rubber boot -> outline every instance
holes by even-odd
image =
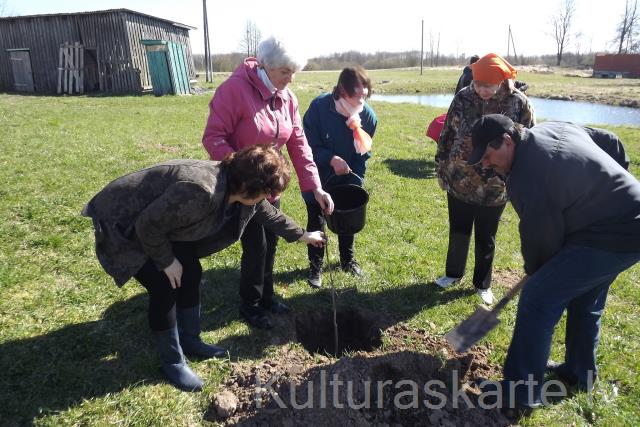
[[[176,387],[184,391],[194,392],[195,391],[201,391],[203,386],[203,382],[189,367],[184,357],[179,341],[177,326],[163,331],[153,331],[156,338],[158,352],[161,363],[161,370],[168,380]]]
[[[321,280],[322,272],[322,267],[314,264],[310,264],[309,271],[307,279],[307,283],[308,283],[310,287],[317,289],[322,287],[322,278]]]
[[[216,357],[225,357],[227,353],[226,349],[217,346],[204,343],[200,337],[201,330],[200,325],[200,305],[185,309],[178,307],[176,313],[180,344],[185,354],[191,357],[204,358],[206,359]]]
[[[322,284],[321,275],[322,277],[323,264],[324,248],[317,248],[311,245],[308,245],[309,271],[307,281],[310,287],[317,289],[317,288],[321,288]]]

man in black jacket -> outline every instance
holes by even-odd
[[[460,92],[458,91],[467,86],[471,83],[473,79],[471,65],[479,60],[479,55],[473,55],[470,59],[469,65],[465,66],[463,72],[458,81],[455,91],[455,93]]]
[[[503,115],[486,115],[476,123],[472,131],[472,152],[468,161],[471,165],[482,161],[483,168],[491,168],[505,177],[509,198],[520,219],[519,226],[525,273],[529,276],[520,296],[514,332],[504,366],[503,401],[508,396],[510,403],[533,407],[546,402],[541,392],[553,331],[563,312],[567,309],[565,362],[554,367],[557,375],[566,382],[584,390],[591,389],[597,372],[595,353],[599,338],[600,322],[609,288],[619,273],[631,267],[640,260],[640,182],[624,168],[629,164],[619,139],[610,133],[563,122],[545,122],[530,129],[523,128]]]

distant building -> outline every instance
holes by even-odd
[[[91,12],[8,17],[0,18],[0,91],[19,91],[39,93],[78,93],[89,92],[128,93],[137,92],[152,86],[153,70],[164,67],[164,72],[173,75],[177,71],[183,73],[187,82],[195,73],[189,36],[189,32],[193,27],[126,9],[115,9]],[[150,71],[147,51],[171,50],[171,55],[167,54],[167,66],[157,62],[154,55],[154,65]]]
[[[635,78],[640,77],[640,54],[596,54],[593,69],[593,77],[614,78],[617,76]]]

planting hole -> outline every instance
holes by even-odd
[[[370,351],[382,345],[381,330],[375,325],[374,316],[355,309],[337,310],[338,340],[338,349],[335,348],[334,339],[333,310],[318,310],[302,313],[296,316],[296,331],[297,339],[310,353],[328,353],[339,357],[347,351]]]

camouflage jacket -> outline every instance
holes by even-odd
[[[504,180],[492,171],[484,170],[479,165],[470,166],[465,162],[471,151],[471,130],[476,120],[486,114],[501,113],[529,128],[535,125],[534,111],[525,95],[513,87],[513,81],[507,80],[501,86],[493,97],[487,101],[482,100],[475,91],[473,83],[456,94],[450,106],[444,126],[439,139],[436,158],[438,178],[442,187],[453,196],[462,201],[477,205],[496,206],[507,203],[507,195]]]
[[[97,257],[105,271],[113,277],[118,286],[123,286],[150,258],[161,271],[173,262],[172,241],[187,241],[196,243],[196,256],[203,257],[221,250],[238,240],[250,219],[254,217],[268,229],[290,242],[297,241],[305,231],[266,200],[252,206],[246,206],[239,203],[228,205],[228,189],[225,169],[219,162],[196,160],[175,160],[156,165],[118,178],[101,190],[83,209],[82,215],[93,218],[95,233]]]

